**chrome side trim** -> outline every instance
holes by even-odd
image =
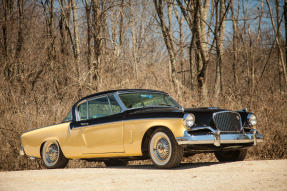
[[[176,138],[177,141],[179,145],[189,145],[212,144],[216,146],[220,146],[222,144],[233,144],[248,143],[252,143],[255,145],[259,142],[263,142],[263,136],[260,134],[255,130],[250,133],[227,134],[221,134],[221,132],[220,131],[216,131],[211,134],[201,135],[190,135],[187,130],[184,133],[184,137],[180,137]]]
[[[131,121],[147,120],[157,120],[172,119],[183,119],[179,117],[161,117],[159,118],[149,118],[133,119],[124,119],[116,121],[110,122],[106,122],[95,124],[88,125],[77,127],[72,127],[74,128],[69,127],[69,130],[70,128],[72,132],[72,129],[78,129],[80,128],[93,126],[97,125],[110,124],[122,122]]]

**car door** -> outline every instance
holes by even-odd
[[[122,116],[120,112],[121,110],[120,106],[117,103],[112,95],[110,96],[103,96],[90,99],[78,106],[78,112],[80,120],[78,123],[79,128],[81,128],[82,137],[85,144],[85,148],[83,150],[83,154],[93,154],[116,153],[120,153],[124,152],[123,137],[123,127]]]

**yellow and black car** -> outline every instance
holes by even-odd
[[[219,161],[233,161],[242,160],[246,157],[247,148],[263,141],[263,136],[259,134],[255,127],[257,122],[255,115],[245,110],[237,111],[232,111],[215,108],[204,108],[184,109],[166,93],[161,91],[138,89],[124,89],[101,92],[83,98],[76,102],[67,116],[62,123],[38,129],[24,133],[21,137],[21,145],[20,154],[38,158],[42,158],[44,165],[48,168],[64,168],[67,164],[69,159],[82,159],[90,161],[103,161],[107,166],[126,165],[128,161],[133,160],[146,159],[150,158],[156,167],[163,168],[172,168],[179,165],[183,156],[187,156],[203,152],[214,152]]]

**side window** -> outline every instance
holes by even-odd
[[[113,114],[118,113],[122,112],[121,111],[121,108],[118,104],[113,95],[110,95],[109,98],[111,106],[112,112]]]
[[[86,102],[82,103],[82,104],[78,106],[79,116],[80,114],[80,120],[86,120],[87,118],[87,102]]]
[[[108,99],[107,97],[103,97],[89,101],[88,102],[88,118],[90,119],[102,117],[106,116],[111,115],[111,110]]]

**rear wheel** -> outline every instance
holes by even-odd
[[[104,162],[107,167],[112,166],[126,166],[128,163],[129,162],[125,160],[115,159],[111,159],[104,161]]]
[[[49,141],[44,143],[41,153],[41,156],[45,167],[49,169],[63,168],[67,165],[68,161],[68,160],[63,154],[59,145],[57,141]]]
[[[219,160],[217,161],[224,162],[241,161],[245,159],[247,153],[247,149],[243,149],[239,150],[225,151],[217,151],[214,153],[216,157]]]
[[[149,142],[149,153],[152,161],[154,165],[158,168],[171,168],[175,167],[179,165],[182,159],[183,155],[183,148],[177,144],[177,143],[172,133],[164,128],[160,128],[156,130],[155,130],[151,136],[151,138]]]

